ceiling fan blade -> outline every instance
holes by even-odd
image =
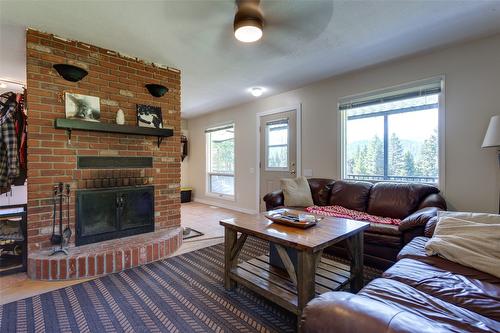
[[[284,2],[272,1],[262,1],[261,6],[264,13],[265,23],[265,34],[275,35],[279,36],[283,32],[289,34],[289,38],[300,40],[313,40],[321,34],[330,23],[333,15],[333,0],[310,0],[308,1],[288,1]],[[276,37],[269,37],[274,40]]]

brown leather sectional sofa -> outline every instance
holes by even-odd
[[[364,258],[365,264],[385,269],[392,265],[396,260],[397,255],[401,248],[415,237],[423,235],[426,222],[436,215],[438,210],[446,210],[446,203],[436,187],[422,184],[380,183],[337,181],[330,179],[317,179],[308,179],[314,203],[319,206],[337,205],[379,216],[402,219],[401,225],[397,226],[384,224],[372,223],[369,229],[364,234]],[[284,199],[282,191],[275,191],[264,196],[267,210],[283,207]],[[346,257],[345,244],[340,243],[326,251],[332,254]]]
[[[399,261],[384,273],[382,277],[374,280],[367,285],[357,294],[342,292],[325,293],[310,302],[304,311],[303,320],[304,332],[310,333],[333,332],[337,333],[364,332],[376,333],[425,332],[500,332],[500,279],[488,274],[447,260],[436,256],[426,256],[424,248],[427,237],[417,237],[404,247],[398,256]]]

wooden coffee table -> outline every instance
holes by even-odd
[[[231,290],[238,283],[254,291],[298,316],[298,322],[300,326],[300,317],[305,306],[317,294],[340,289],[349,283],[352,292],[358,292],[363,287],[363,231],[369,227],[369,223],[346,219],[326,217],[315,226],[308,229],[301,229],[282,225],[271,222],[262,213],[241,218],[221,219],[220,224],[225,227],[225,266],[224,285],[227,290]],[[242,263],[238,263],[238,256],[246,240],[249,235],[272,242],[276,248],[286,270],[281,269],[269,264],[269,256],[265,255]],[[347,240],[347,247],[351,260],[350,267],[322,257],[323,249],[343,240]],[[297,263],[293,263],[288,254],[290,250],[297,251]]]

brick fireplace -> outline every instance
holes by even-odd
[[[117,271],[162,258],[176,250],[181,243],[179,186],[180,180],[180,71],[150,63],[89,44],[70,40],[29,29],[27,33],[27,103],[29,120],[28,133],[28,275],[32,278],[50,280],[89,277]],[[154,200],[154,231],[124,238],[104,241],[89,245],[75,246],[76,210],[76,192],[83,190],[110,188],[115,189],[147,185],[153,188]],[[137,135],[92,132],[72,130],[70,142],[66,131],[54,127],[55,119],[66,117],[63,97],[65,92],[100,97],[101,123],[115,123],[116,112],[120,109],[124,110],[126,125],[136,125],[136,104],[144,104],[161,107],[164,127],[173,129],[173,136],[164,139],[159,148],[157,138]],[[69,255],[47,256],[51,248],[50,237],[52,230],[52,188],[59,182],[69,183],[71,188],[70,226],[73,231]],[[152,157],[152,164],[145,167],[93,167],[80,168],[78,162],[83,157]],[[51,66],[58,63],[73,64],[87,70],[88,76],[76,83],[63,80]],[[160,83],[168,87],[169,92],[161,98],[152,97],[145,88],[146,83]]]

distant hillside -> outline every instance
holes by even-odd
[[[405,151],[409,151],[414,156],[416,160],[420,159],[420,155],[423,144],[423,141],[419,141],[411,140],[399,139]],[[347,160],[352,159],[354,155],[357,151],[359,147],[361,149],[365,146],[369,146],[371,140],[360,140],[354,142],[349,145]]]

